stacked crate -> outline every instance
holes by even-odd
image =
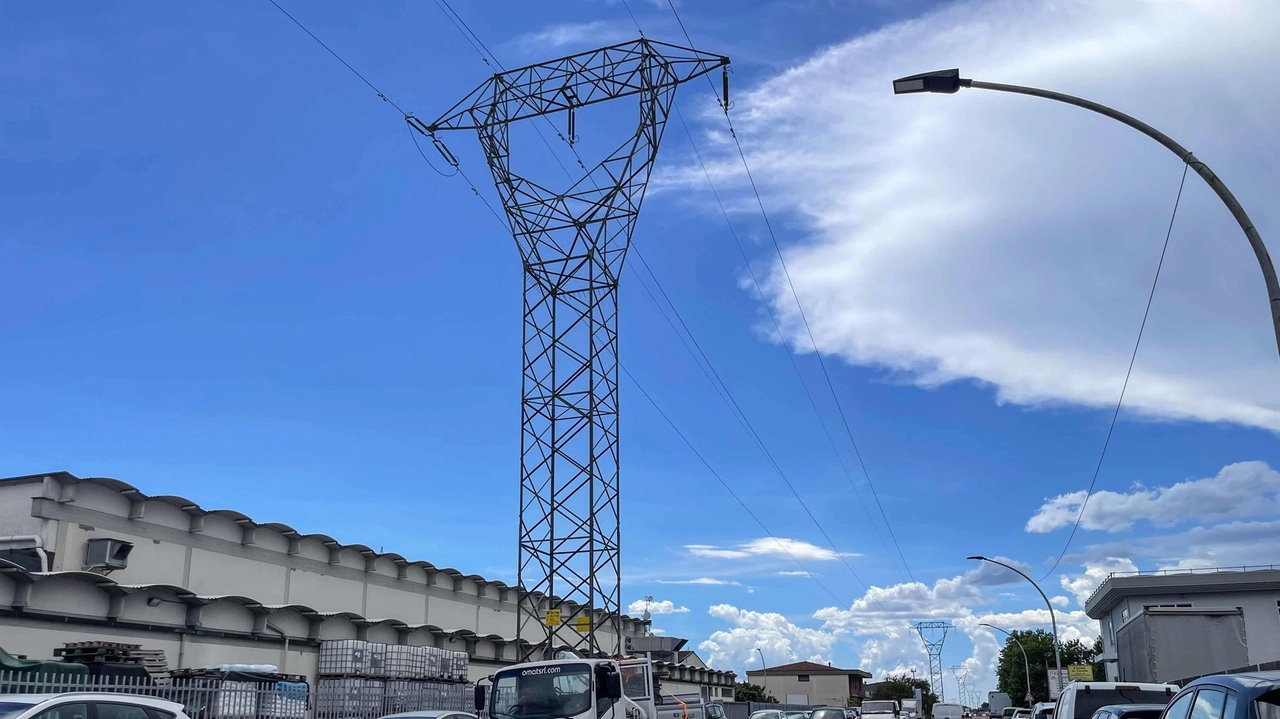
[[[177,669],[171,672],[167,697],[184,704],[188,715],[193,719],[304,719],[308,706],[309,687],[303,676],[270,673],[229,672],[218,668]]]
[[[334,640],[321,643],[318,666],[322,678],[317,685],[316,719],[373,719],[387,714],[435,709],[458,711],[473,711],[473,689],[464,683],[467,679],[469,658],[466,653],[419,646],[391,645],[355,640]]]

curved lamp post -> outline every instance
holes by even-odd
[[[1266,283],[1278,352],[1280,352],[1280,283],[1265,245],[1251,220],[1236,198],[1212,170],[1185,148],[1158,130],[1126,114],[1095,102],[1062,93],[1030,87],[979,81],[960,77],[958,68],[920,74],[898,79],[893,82],[894,94],[940,93],[949,94],[958,92],[960,88],[984,89],[1039,97],[1069,104],[1099,113],[1138,130],[1170,150],[1202,177],[1224,203],[1244,232],[1256,256]]]
[[[769,694],[767,687],[767,666],[761,649],[757,646],[756,650],[761,659],[764,687],[765,700],[767,701]]]
[[[1032,698],[1029,668],[1029,660],[1025,649],[1018,638],[1012,633],[1004,629],[988,623],[979,623],[979,626],[984,626],[1001,632],[1005,634],[1015,642],[1019,647],[1024,656],[1024,671],[1026,682],[1026,700],[1029,704]]]
[[[1058,677],[1059,689],[1062,689],[1062,672],[1058,634],[1056,626],[1056,615],[1052,604],[1047,596],[1041,589],[1038,584],[1022,571],[1006,563],[980,555],[968,556],[967,559],[986,562],[998,565],[1018,574],[1032,584],[1040,594],[1049,610],[1053,632],[1053,638],[1055,662],[1055,668]]]

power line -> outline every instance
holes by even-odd
[[[672,429],[725,489],[760,527],[806,574],[835,600],[843,605],[846,601],[835,594],[804,566],[768,528],[759,518],[741,499],[695,447],[628,370],[620,363],[622,370]]]
[[[822,416],[815,399],[800,369],[794,352],[785,341],[782,345],[786,352],[792,367],[823,431],[853,491],[864,514],[886,553],[897,568],[898,561],[890,550],[869,511],[847,465],[834,440]],[[694,152],[696,157],[750,277],[757,292],[763,297],[764,293],[757,276],[712,179],[691,132],[678,107],[675,105],[677,116]],[[781,337],[782,331],[773,309],[767,302],[763,305],[777,334]]]
[[[1080,509],[1064,547],[1052,566],[1040,581],[1051,576],[1065,556],[1079,528],[1089,500],[1095,487],[1120,411],[1143,335],[1166,254],[1181,198],[1189,165],[1185,165],[1164,242],[1144,311],[1142,319],[1119,397],[1114,410],[1095,470]]]
[[[902,551],[868,471],[829,373],[821,351],[817,344],[787,267],[783,254],[750,169],[748,161],[730,117],[728,98],[724,97],[722,101],[726,121],[745,170],[752,190],[756,198],[761,214],[810,341],[848,437],[892,541],[913,584],[918,584]],[[672,0],[668,0],[668,4],[689,44],[694,43]],[[714,84],[707,77],[714,93]]]
[[[369,87],[383,100],[389,103],[404,116],[408,114],[364,76],[295,18],[274,0],[267,0],[275,7],[347,68]]]

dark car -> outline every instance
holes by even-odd
[[[1115,704],[1101,707],[1095,711],[1091,719],[1158,719],[1165,708],[1166,704]]]
[[[1209,676],[1193,681],[1175,696],[1160,719],[1280,719],[1280,671],[1266,671],[1253,673]]]

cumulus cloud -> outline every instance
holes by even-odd
[[[1167,487],[1148,488],[1137,486],[1131,492],[1097,491],[1089,499],[1081,520],[1083,529],[1117,532],[1129,530],[1139,521],[1146,521],[1158,527],[1171,527],[1190,520],[1223,520],[1257,516],[1273,516],[1280,512],[1280,473],[1261,460],[1226,465],[1213,477],[1183,481]],[[1086,492],[1080,491],[1054,497],[1043,504],[1026,525],[1027,532],[1043,533],[1074,525]]]
[[[1094,563],[1107,557],[1124,556],[1142,560],[1145,565],[1161,569],[1220,567],[1234,567],[1274,563],[1275,547],[1280,540],[1280,520],[1267,521],[1237,521],[1206,527],[1193,527],[1187,531],[1088,546],[1082,551],[1080,561]]]
[[[1136,566],[1129,558],[1113,557],[1105,557],[1101,562],[1089,564],[1083,574],[1073,575],[1063,574],[1059,580],[1062,588],[1073,594],[1081,607],[1093,593],[1106,579],[1112,572],[1130,572],[1138,570]]]
[[[1280,156],[1271,128],[1280,109],[1280,76],[1256,71],[1280,64],[1280,5],[1270,0],[1071,0],[1054,3],[991,0],[953,3],[915,20],[896,24],[835,45],[737,97],[737,128],[769,206],[792,214],[800,233],[783,235],[789,270],[820,348],[856,364],[883,367],[923,387],[968,380],[993,388],[999,402],[1107,407],[1116,401],[1183,166],[1153,141],[1108,119],[1050,101],[974,90],[951,95],[892,96],[891,79],[915,71],[958,66],[977,78],[1055,88],[1118,106],[1161,127],[1209,162],[1231,185],[1267,237],[1277,234]],[[1280,431],[1280,383],[1274,382],[1275,349],[1266,298],[1255,257],[1232,218],[1195,174],[1191,173],[1125,407],[1148,417],[1230,422]],[[810,342],[780,266],[765,267],[764,295],[782,321],[782,339],[807,352]],[[731,141],[711,150],[711,170],[729,196],[746,187]],[[664,175],[665,186],[706,191],[697,165]]]
[[[777,576],[798,577],[809,577],[810,573],[806,571],[800,570],[795,570],[791,571],[778,571]]]
[[[698,577],[698,578],[679,580],[657,580],[657,584],[674,585],[700,585],[723,586],[741,586],[741,583],[737,581],[706,577]]]
[[[758,647],[771,665],[802,660],[825,662],[836,638],[833,632],[797,626],[780,613],[748,611],[728,604],[718,604],[707,609],[710,616],[729,625],[728,629],[715,631],[707,639],[699,644],[699,649],[707,658],[708,664],[715,667],[740,667],[750,665],[759,660],[755,653]]]
[[[655,600],[651,601],[644,599],[640,599],[628,604],[627,613],[640,617],[647,609],[652,615],[659,615],[685,613],[690,611],[687,607],[681,606],[676,606],[672,600]]]
[[[785,538],[766,537],[751,540],[729,547],[695,544],[684,547],[694,556],[719,559],[742,559],[763,556],[783,557],[789,559],[793,557],[797,560],[829,561],[839,559],[840,555],[834,551],[800,540]],[[859,556],[847,553],[843,556]]]

